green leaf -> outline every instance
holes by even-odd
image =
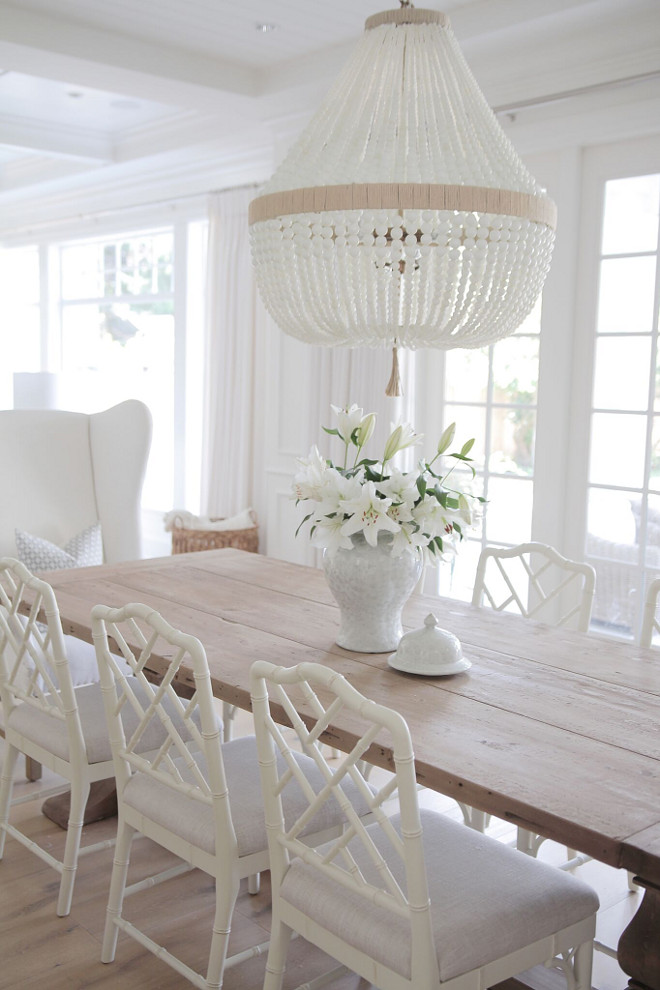
[[[461,449],[461,456],[465,457],[470,451],[474,445],[475,441],[475,438],[472,438],[465,443]]]
[[[313,513],[314,512],[311,512],[305,516],[298,527],[295,532],[295,536],[297,537],[300,530],[305,523],[312,517]]]
[[[427,484],[425,479],[421,474],[416,481],[416,486],[421,497],[424,498],[426,494],[427,488]]]
[[[322,428],[327,434],[336,436],[340,437],[341,436],[337,428],[330,428],[323,426]]]

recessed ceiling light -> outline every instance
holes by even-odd
[[[85,95],[80,91],[69,91],[67,94],[69,97],[75,99],[81,98]]]
[[[277,29],[277,25],[272,23],[255,23],[255,29],[259,32],[264,33],[268,33]]]

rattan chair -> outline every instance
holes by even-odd
[[[130,604],[118,610],[97,604],[92,611],[92,624],[116,774],[119,819],[101,960],[107,964],[114,960],[119,930],[126,932],[197,987],[219,988],[226,968],[262,952],[264,945],[251,947],[227,959],[229,932],[240,880],[270,868],[254,735],[221,744],[221,725],[216,717],[206,653],[200,641],[171,627],[160,614],[144,604]],[[212,935],[206,975],[197,972],[122,915],[124,896],[176,877],[192,868],[199,868],[215,880],[215,917],[208,920]],[[139,832],[180,858],[181,863],[162,874],[126,886],[132,839]],[[282,791],[286,815],[297,819],[307,805],[307,789],[323,787],[324,780],[312,761],[300,755],[302,791],[294,780]],[[340,810],[328,807],[307,822],[305,841],[319,843],[338,833],[341,826]],[[166,737],[157,752],[148,754],[137,752],[141,737],[155,723],[166,728]],[[195,688],[191,699],[183,702],[171,687],[182,664],[192,669]],[[152,654],[167,659],[167,668],[160,686],[151,685],[142,670]],[[131,708],[139,722],[132,736],[125,732],[121,717],[123,707]],[[166,701],[176,709],[180,725],[184,725],[191,741],[187,742],[163,708]],[[368,805],[357,793],[352,796],[368,814]],[[119,656],[125,661],[135,676],[127,677]],[[142,688],[144,699],[135,696],[135,684]]]
[[[365,699],[340,675],[321,665],[306,663],[287,669],[259,660],[252,666],[252,698],[270,850],[273,909],[271,936],[264,990],[281,990],[290,935],[295,931],[369,982],[385,990],[427,990],[489,987],[540,963],[564,970],[570,990],[589,990],[597,896],[586,884],[431,811],[419,811],[412,744],[408,728],[401,714]],[[314,760],[326,783],[322,790],[308,795],[308,806],[295,822],[285,822],[280,795],[285,780],[300,775],[285,736],[271,714],[271,701],[293,726],[304,752]],[[341,807],[346,826],[342,835],[319,850],[310,850],[300,839],[308,817],[328,804]],[[325,727],[343,716],[358,741],[336,768],[328,767],[318,740]],[[360,765],[372,745],[392,747],[395,773],[371,798]],[[368,826],[359,818],[348,793],[348,784],[372,804],[374,822]],[[395,803],[388,815],[385,801]]]

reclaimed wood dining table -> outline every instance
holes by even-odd
[[[97,602],[115,606],[138,600],[152,605],[172,624],[197,636],[206,647],[215,696],[230,704],[249,710],[249,667],[258,658],[289,666],[303,660],[319,662],[342,673],[364,694],[401,712],[411,727],[419,783],[581,852],[611,866],[631,871],[644,891],[639,909],[618,942],[618,961],[633,987],[660,990],[660,654],[614,639],[566,631],[448,599],[414,594],[404,610],[404,626],[418,629],[431,611],[440,625],[457,635],[472,666],[467,672],[447,677],[419,677],[390,669],[387,655],[354,653],[334,644],[340,618],[321,571],[238,550],[223,549],[96,567],[58,571],[45,575],[56,591],[64,631],[91,642],[90,610]],[[334,747],[349,750],[354,739],[350,725],[337,721],[324,739]],[[391,766],[392,753],[375,743],[368,758],[384,767]],[[153,657],[153,675],[163,673],[168,658]],[[181,670],[181,681],[191,685],[191,672]]]

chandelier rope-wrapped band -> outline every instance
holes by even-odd
[[[557,212],[555,203],[546,196],[492,188],[456,185],[397,183],[365,183],[339,186],[321,186],[275,192],[257,197],[249,205],[249,224],[289,215],[347,210],[418,209],[503,214],[545,224],[552,229],[556,228]]]
[[[258,285],[267,309],[284,332],[310,343],[351,346],[480,347],[513,333],[533,308],[550,265],[557,209],[524,165],[490,109],[464,59],[444,13],[407,7],[369,17],[363,38],[326,99],[250,209],[252,251]]]

